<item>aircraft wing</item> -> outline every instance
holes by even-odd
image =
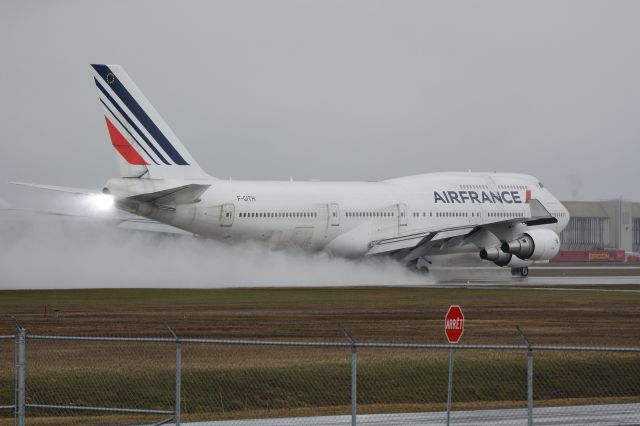
[[[543,205],[535,198],[530,201],[530,214],[526,217],[514,218],[477,225],[449,227],[448,226],[420,231],[385,239],[376,240],[369,243],[370,250],[365,255],[390,254],[410,260],[429,253],[432,249],[439,249],[445,246],[460,246],[466,243],[486,246],[488,241],[495,243],[500,241],[493,235],[499,228],[511,226],[515,224],[524,224],[528,226],[556,223],[557,219],[549,213]]]
[[[414,233],[386,239],[376,240],[369,243],[370,248],[366,255],[372,255],[395,252],[401,250],[411,249],[423,246],[432,242],[470,234],[478,226],[470,226],[468,227],[456,227],[436,229],[429,231],[418,232]]]

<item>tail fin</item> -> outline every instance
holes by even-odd
[[[107,127],[114,148],[118,151],[121,176],[157,179],[212,179],[199,166],[170,128],[121,66],[116,65],[92,64],[92,72],[104,110]]]

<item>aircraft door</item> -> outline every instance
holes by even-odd
[[[481,223],[491,223],[492,220],[488,214],[492,211],[491,206],[494,204],[486,203],[480,204],[481,214]],[[494,191],[498,189],[497,184],[491,176],[487,174],[484,179],[486,184],[490,191]]]
[[[221,214],[221,218],[220,220],[221,226],[232,226],[234,220],[235,212],[235,208],[234,204],[230,203],[226,203],[222,205]]]
[[[406,204],[402,203],[397,204],[398,213],[397,211],[398,217],[398,223],[399,227],[407,226],[408,221],[407,214],[407,208]]]
[[[329,204],[329,224],[332,226],[339,226],[340,224],[340,213],[338,204],[334,203],[330,203],[332,204]]]

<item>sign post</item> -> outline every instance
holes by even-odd
[[[462,336],[464,329],[464,316],[461,309],[459,305],[451,305],[445,317],[445,333],[448,340],[449,344],[454,344],[458,343]]]
[[[460,341],[464,330],[464,316],[459,305],[451,305],[445,316],[445,334],[450,345],[448,380],[447,409],[447,426],[450,426],[450,417],[452,402],[452,389],[454,360],[454,345]]]

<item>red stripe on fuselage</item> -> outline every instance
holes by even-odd
[[[146,165],[148,164],[125,138],[115,126],[111,122],[105,115],[105,118],[112,144],[121,155],[129,164],[138,165]]]

